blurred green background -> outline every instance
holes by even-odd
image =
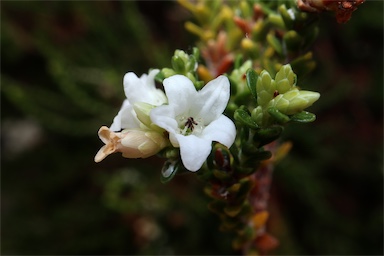
[[[174,49],[190,50],[196,39],[184,30],[183,22],[190,18],[187,12],[171,1],[137,1],[53,2],[2,1],[1,6],[1,220],[1,254],[35,255],[114,254],[231,254],[230,235],[218,232],[219,220],[205,207],[209,199],[202,193],[203,185],[194,174],[179,176],[166,185],[160,183],[161,159],[154,157],[143,160],[124,159],[118,154],[110,156],[97,165],[92,158],[103,144],[96,134],[101,125],[110,125],[124,98],[122,79],[125,72],[132,71],[139,75],[151,68],[169,67]],[[309,110],[318,116],[314,123],[304,125],[292,124],[287,127],[283,139],[294,142],[293,150],[276,168],[271,192],[269,229],[280,241],[280,246],[273,254],[288,255],[311,254],[356,255],[383,254],[383,1],[366,1],[354,14],[350,22],[340,26],[328,13],[322,17],[320,35],[312,49],[319,65],[312,75],[302,79],[302,88],[318,91],[322,94],[320,100]]]

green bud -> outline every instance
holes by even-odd
[[[274,107],[283,113],[287,115],[291,115],[300,112],[304,109],[310,106],[320,98],[320,94],[316,92],[294,89],[282,94],[281,94],[274,98],[269,104],[270,107]]]
[[[257,80],[256,87],[257,97],[257,101],[260,106],[264,106],[268,104],[268,102],[272,100],[273,98],[274,93],[276,89],[275,83],[272,79],[269,73],[265,70],[263,70],[260,74]]]
[[[261,125],[262,124],[263,114],[262,108],[259,106],[255,108],[251,111],[251,118],[259,125]]]
[[[293,71],[291,65],[289,64],[285,64],[287,65],[282,66],[278,72],[276,74],[275,78],[275,82],[278,83],[282,80],[286,79],[288,82],[290,87],[292,87],[296,85],[297,76],[296,75]],[[280,94],[284,93],[290,89],[291,88],[285,89],[282,87],[280,88],[277,84],[276,88],[279,92]]]
[[[186,70],[186,67],[184,62],[182,58],[176,55],[174,56],[173,56],[171,60],[172,66],[172,67],[176,72],[177,73],[183,74]]]

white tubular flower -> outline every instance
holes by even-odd
[[[135,103],[146,103],[151,105],[158,106],[163,104],[167,102],[167,98],[162,90],[156,88],[154,78],[159,71],[158,69],[153,69],[155,70],[150,71],[148,75],[144,74],[139,78],[132,72],[125,74],[123,81],[125,94],[127,98],[124,102],[120,110],[117,115],[114,119],[112,124],[110,128],[113,131],[119,131],[123,129],[133,129],[142,127],[142,123],[138,119],[133,107],[134,107]]]
[[[153,123],[168,131],[170,141],[174,147],[180,147],[181,159],[186,169],[193,171],[199,170],[212,150],[212,141],[216,141],[228,147],[232,145],[236,136],[236,129],[234,123],[227,117],[222,114],[224,112],[230,96],[230,86],[228,78],[224,76],[220,76],[206,84],[201,91],[196,90],[191,80],[184,76],[180,75],[175,75],[163,80],[164,87],[168,100],[168,105],[163,105],[152,109],[150,116]]]
[[[109,155],[116,152],[122,152],[123,157],[130,158],[146,158],[156,154],[163,148],[167,145],[167,141],[162,134],[153,131],[133,130],[125,130],[122,132],[115,132],[111,131],[108,127],[102,126],[99,130],[98,134],[100,138],[105,144],[98,152],[95,157],[95,162],[99,162]]]

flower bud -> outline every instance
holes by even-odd
[[[95,157],[95,162],[99,162],[109,155],[116,152],[122,152],[123,157],[130,158],[146,158],[155,154],[159,152],[163,148],[167,145],[167,141],[162,134],[153,131],[135,130],[125,130],[122,132],[115,132],[111,131],[108,127],[104,126],[99,129],[98,134],[100,138],[105,144],[98,152]]]
[[[160,150],[166,146],[167,142],[163,135],[157,132],[150,131],[134,130],[128,130],[122,132],[123,137],[121,141],[121,145],[125,148],[122,148],[123,157],[130,158],[146,158],[150,156],[154,155],[160,151]]]
[[[264,106],[268,104],[269,101],[273,99],[274,92],[276,88],[275,86],[275,82],[267,71],[263,70],[258,78],[256,86],[257,96],[257,101],[260,106]]]
[[[279,95],[269,102],[269,107],[274,107],[283,113],[287,115],[291,115],[300,112],[304,109],[310,106],[320,98],[320,94],[316,92],[294,89]]]
[[[278,72],[277,72],[275,77],[276,87],[280,94],[282,94],[288,91],[292,87],[296,85],[297,76],[296,75],[293,71],[290,64],[288,64],[283,66],[282,66]]]

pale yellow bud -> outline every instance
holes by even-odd
[[[268,105],[270,107],[274,107],[282,113],[287,115],[291,115],[300,112],[306,108],[310,106],[320,98],[320,94],[316,92],[294,89],[282,94],[281,94],[274,98]]]
[[[136,130],[126,130],[122,132],[115,132],[111,131],[108,127],[104,126],[100,128],[98,133],[100,138],[105,144],[98,152],[95,157],[95,162],[99,162],[109,155],[116,152],[122,152],[123,157],[130,158],[146,158],[156,154],[167,145],[167,139],[161,134],[157,132],[152,131]]]

